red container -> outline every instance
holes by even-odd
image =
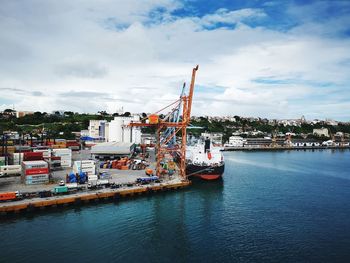
[[[3,193],[0,193],[0,201],[12,200],[16,199],[16,192],[7,192]]]
[[[80,146],[80,144],[78,142],[74,141],[67,141],[66,144],[67,147],[72,146]]]
[[[43,174],[47,174],[49,173],[49,169],[47,168],[33,168],[25,170],[25,174],[28,175]]]
[[[23,159],[24,161],[28,161],[43,160],[43,152],[24,152]]]

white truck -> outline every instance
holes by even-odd
[[[21,165],[6,165],[4,166],[0,166],[0,176],[8,176],[17,175],[21,175],[22,169]]]

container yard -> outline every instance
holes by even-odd
[[[21,170],[21,176],[2,176],[0,179],[0,212],[2,215],[14,213],[32,211],[38,208],[58,207],[73,204],[77,204],[86,203],[93,200],[103,199],[104,200],[108,199],[115,200],[122,197],[145,194],[183,188],[191,183],[187,180],[182,180],[178,174],[162,176],[162,179],[154,175],[154,159],[145,159],[144,162],[150,165],[138,169],[133,169],[137,157],[133,159],[124,158],[118,162],[114,161],[108,162],[117,164],[113,166],[107,167],[106,162],[101,162],[97,165],[96,160],[78,160],[82,156],[78,153],[73,153],[73,167],[65,167],[58,170],[51,170],[48,162],[43,160],[23,161],[21,166],[15,166]],[[89,155],[89,150],[84,150],[84,156]],[[32,157],[41,158],[40,155],[27,155]],[[150,153],[151,158],[155,157],[154,153]]]

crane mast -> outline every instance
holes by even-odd
[[[184,85],[180,98],[176,101],[153,114],[148,115],[149,123],[135,122],[131,122],[128,126],[147,127],[155,127],[156,131],[156,175],[161,176],[162,167],[161,162],[163,158],[166,154],[170,154],[179,160],[179,173],[182,180],[187,180],[186,171],[186,152],[187,136],[186,129],[190,122],[191,113],[195,82],[196,74],[198,68],[198,64],[192,71],[191,81],[188,95],[185,95],[184,90],[185,85]],[[171,111],[162,119],[159,118],[159,113],[164,110],[171,107],[173,107]],[[174,145],[176,135],[181,131],[181,142]],[[182,108],[182,117],[180,121],[179,117],[181,106]]]

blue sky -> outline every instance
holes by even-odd
[[[178,97],[184,80],[189,82],[191,67],[200,64],[195,94],[193,111],[194,115],[236,115],[275,118],[298,118],[303,114],[308,119],[318,118],[322,119],[329,118],[350,122],[350,1],[225,1],[163,0],[141,1],[136,0],[74,1],[56,1],[30,0],[25,2],[4,1],[0,8],[0,109],[14,106],[19,110],[38,110],[42,111],[65,110],[92,112],[103,110],[113,112],[122,107],[126,110],[136,112],[152,112]]]

